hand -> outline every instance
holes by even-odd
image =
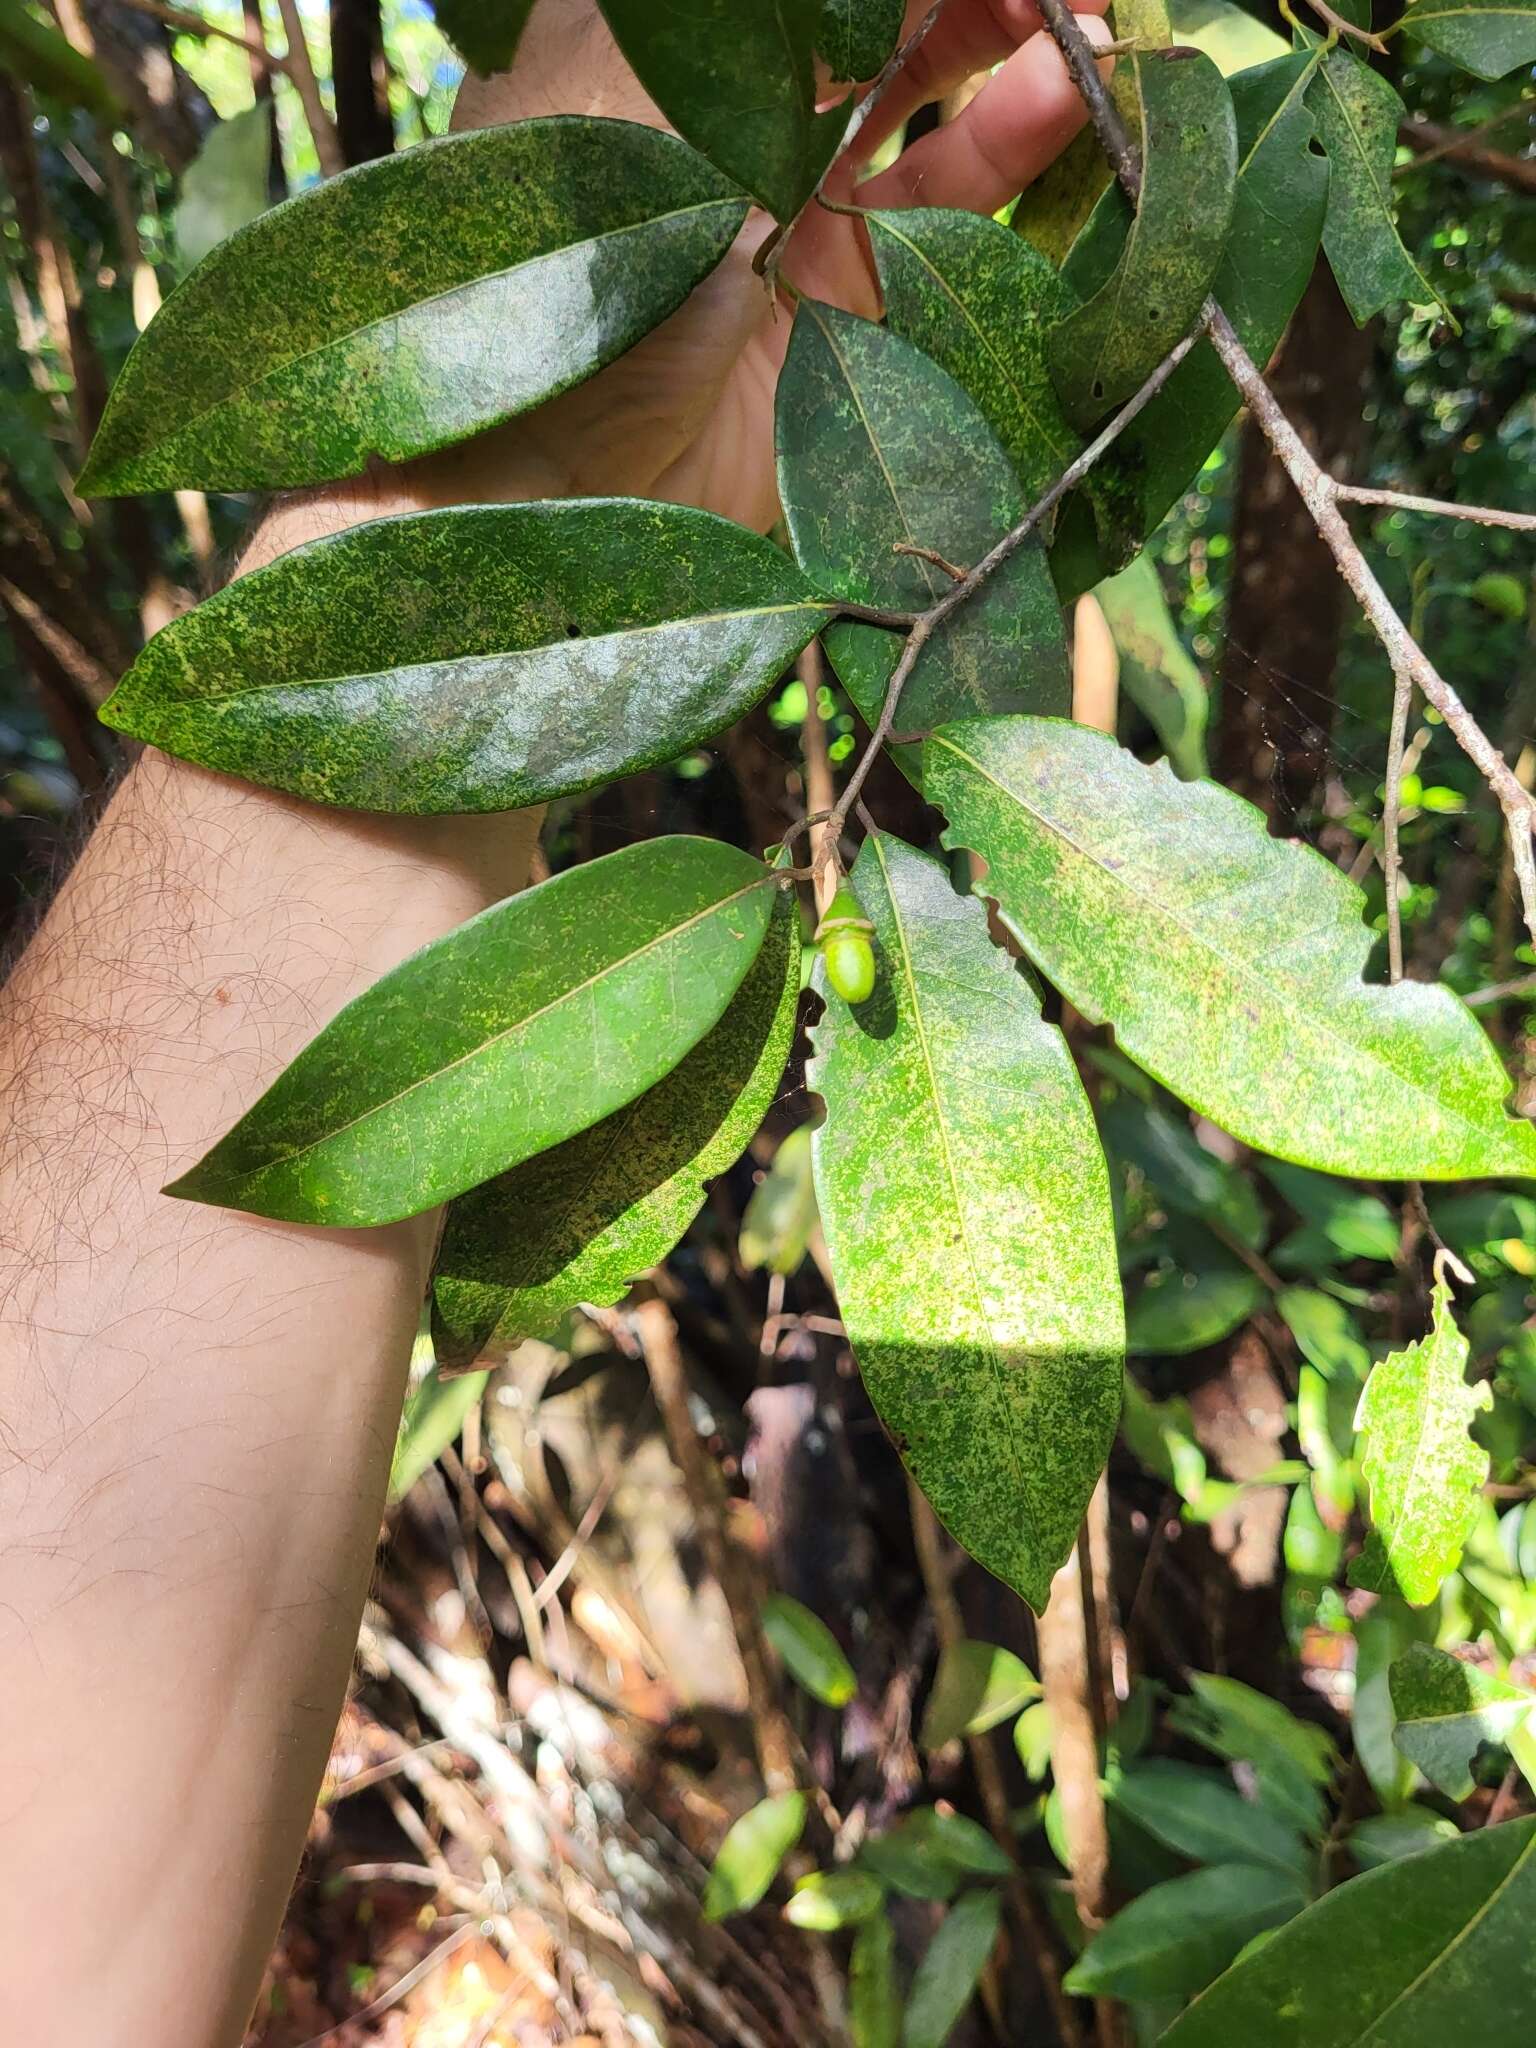
[[[755,210],[726,259],[675,315],[606,371],[522,420],[409,468],[409,487],[431,503],[603,494],[651,496],[703,506],[765,531],[778,515],[772,455],[772,401],[793,315],[785,294],[774,296],[752,269],[752,259],[772,224]],[[1084,106],[1031,0],[954,0],[859,136],[856,161],[842,160],[828,180],[828,196],[872,206],[946,205],[989,215],[1047,168],[1085,122]],[[539,0],[513,70],[486,81],[470,76],[460,93],[454,126],[477,127],[559,113],[592,114],[666,125],[618,51],[593,0]],[[781,276],[797,290],[876,318],[880,305],[866,238],[857,221],[812,204],[786,250]],[[1002,66],[957,118],[909,147],[890,168],[860,186],[857,172],[883,140],[916,108],[996,65]],[[1109,0],[1081,0],[1085,30],[1096,43],[1110,40],[1100,15]],[[911,0],[907,31],[921,19],[929,0]]]

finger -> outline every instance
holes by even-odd
[[[864,207],[926,205],[993,213],[1047,169],[1087,121],[1087,109],[1056,46],[1042,35],[1025,42],[956,118],[909,147],[888,170],[858,188],[857,203]],[[1087,39],[1100,46],[1112,40],[1108,26],[1096,16],[1077,16]],[[1100,75],[1108,79],[1114,59],[1099,60]]]

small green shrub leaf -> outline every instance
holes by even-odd
[[[888,1916],[879,1913],[860,1924],[852,1946],[849,1979],[849,2027],[855,2048],[899,2048],[902,2019],[902,2003],[896,1968],[895,1930]]]
[[[1159,1883],[1132,1901],[1092,1938],[1063,1981],[1073,1995],[1138,1999],[1194,1994],[1214,1980],[1254,1937],[1296,1915],[1306,1903],[1302,1883],[1295,1874],[1253,1862],[1231,1862]]]
[[[1110,1779],[1106,1795],[1109,1803],[1181,1856],[1202,1864],[1263,1864],[1304,1882],[1311,1858],[1299,1835],[1271,1812],[1242,1796],[1223,1775],[1211,1769],[1163,1759],[1150,1759],[1126,1765]]]
[[[746,1271],[764,1269],[787,1277],[799,1269],[817,1222],[809,1125],[787,1133],[763,1177],[748,1199],[738,1239],[738,1252]]]
[[[751,1908],[763,1898],[785,1859],[799,1841],[808,1814],[805,1795],[796,1791],[764,1799],[735,1822],[727,1833],[716,1856],[703,1893],[703,1917],[712,1922]]]
[[[1391,1700],[1396,1719],[1392,1737],[1394,1744],[1438,1790],[1460,1802],[1473,1790],[1472,1761],[1483,1743],[1501,1744],[1536,1711],[1536,1694],[1437,1648],[1416,1643],[1392,1665],[1389,1677]]]
[[[902,2048],[941,2048],[970,2002],[995,1945],[1001,1918],[1001,1893],[991,1888],[967,1892],[951,1907],[919,1963],[911,1985],[902,2033]]]
[[[854,1698],[858,1686],[853,1670],[831,1630],[814,1612],[789,1596],[776,1592],[763,1601],[762,1620],[765,1635],[796,1682],[816,1699],[833,1708],[841,1708]]]
[[[1040,1696],[1041,1688],[1035,1677],[1012,1651],[986,1642],[966,1639],[943,1648],[918,1739],[923,1749],[934,1750],[957,1738],[990,1730]]]
[[[884,1895],[880,1882],[866,1870],[847,1868],[833,1871],[811,1873],[800,1881],[784,1909],[784,1917],[793,1925],[809,1931],[830,1933],[859,1923],[880,1912]]]

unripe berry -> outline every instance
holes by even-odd
[[[873,928],[846,881],[838,889],[815,934],[822,949],[829,986],[850,1006],[865,1002],[873,992],[876,977],[875,960],[870,938]]]

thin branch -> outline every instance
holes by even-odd
[[[346,167],[336,129],[323,100],[311,58],[297,0],[277,0],[287,44],[286,67],[304,111],[322,171],[327,177],[335,175]]]
[[[1314,13],[1340,35],[1355,40],[1381,54],[1387,54],[1388,47],[1383,39],[1369,30],[1358,26],[1339,12],[1326,0],[1307,0],[1307,4]]]
[[[1332,481],[1332,495],[1338,501],[1410,511],[1525,532],[1536,532],[1536,515],[1501,508],[1470,505],[1390,490]]]
[[[164,0],[121,0],[121,4],[157,20],[177,32],[203,38],[212,38],[229,42],[262,59],[269,68],[290,73],[288,58],[275,55],[242,31],[224,27],[182,7],[166,4]]]
[[[1521,997],[1536,995],[1536,974],[1528,974],[1516,978],[1484,987],[1469,994],[1464,1000],[1469,1008],[1479,1008]]]
[[[1387,758],[1383,821],[1383,868],[1388,924],[1389,978],[1394,984],[1403,978],[1404,962],[1400,884],[1402,865],[1400,843],[1401,793],[1404,774],[1407,731],[1413,693],[1412,679],[1400,670],[1394,675],[1394,692]]]
[[[1402,121],[1397,131],[1397,141],[1415,153],[1415,159],[1395,168],[1393,178],[1404,178],[1436,161],[1447,160],[1470,175],[1500,182],[1517,191],[1536,192],[1536,159],[1510,154],[1481,146],[1480,138],[1518,115],[1528,116],[1536,101],[1527,97],[1474,127],[1462,129],[1421,120]]]

